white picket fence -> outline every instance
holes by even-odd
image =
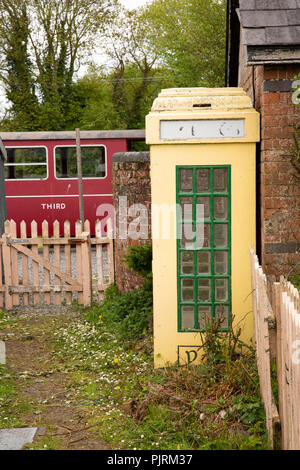
[[[260,385],[266,413],[266,421],[271,447],[274,443],[274,433],[279,423],[281,427],[281,448],[287,450],[300,450],[300,312],[299,291],[282,276],[279,282],[272,282],[268,281],[253,250],[250,250],[254,317],[258,369],[260,380]],[[276,358],[277,370],[279,413],[276,406],[271,387],[271,358]]]

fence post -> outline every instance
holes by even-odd
[[[271,316],[269,320],[269,327],[270,349],[270,357],[272,365],[276,360],[277,353],[276,338],[276,325],[275,302],[275,289],[274,285],[276,279],[274,275],[270,275],[272,276],[267,276],[267,296],[270,308]]]
[[[83,297],[82,301],[84,306],[89,306],[92,302],[92,281],[91,258],[91,247],[90,232],[83,232],[81,236],[83,241],[81,246],[82,264],[82,277],[83,293]]]
[[[9,292],[8,290],[8,286],[12,285],[12,280],[11,259],[11,247],[7,245],[7,238],[8,234],[6,232],[2,237],[3,262],[4,267],[5,283],[6,287],[5,296],[5,306],[6,310],[11,310],[13,307],[13,303],[12,296]]]
[[[108,260],[109,280],[109,284],[114,283],[115,272],[114,267],[114,231],[113,222],[111,218],[109,218],[107,224],[107,235],[109,240],[108,249]]]
[[[280,303],[281,295],[281,286],[280,282],[276,282],[272,285],[274,286],[273,299],[273,310],[275,315],[276,323],[276,358],[277,370],[278,392],[279,411],[281,426],[281,438],[282,444],[284,441],[284,435],[283,412],[283,404],[282,387],[283,389],[282,380],[282,346],[281,315]]]

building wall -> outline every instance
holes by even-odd
[[[242,45],[240,53],[240,63],[239,84],[251,98],[255,107],[261,114],[261,146],[259,152],[257,177],[260,217],[260,240],[261,262],[266,273],[272,275],[279,275],[288,273],[293,265],[300,262],[300,176],[292,165],[288,155],[295,147],[293,137],[295,124],[300,123],[300,116],[299,109],[292,103],[292,84],[296,76],[300,74],[300,64],[245,66],[245,52]]]
[[[148,152],[130,152],[126,153],[118,153],[113,155],[113,190],[114,208],[116,217],[115,224],[115,274],[115,282],[118,288],[122,292],[127,292],[135,288],[140,288],[144,281],[143,277],[131,270],[127,269],[122,259],[126,252],[129,246],[151,242],[151,197],[150,174],[150,156]],[[127,206],[128,210],[133,204],[141,204],[147,209],[130,217],[130,211],[127,218],[122,208],[120,212],[120,197],[127,198]],[[142,229],[148,233],[148,239],[134,239],[135,233],[130,234],[130,224],[138,217],[140,217]],[[125,239],[125,231],[129,232]],[[136,230],[140,231],[140,225]]]

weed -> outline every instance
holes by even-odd
[[[295,264],[297,265],[292,265],[291,263],[291,268],[288,274],[286,274],[286,276],[287,280],[293,284],[296,288],[300,290],[300,263]]]
[[[143,287],[139,290],[136,289],[126,293],[120,293],[114,284],[105,290],[105,299],[101,305],[95,305],[90,309],[86,310],[85,318],[100,327],[105,323],[108,329],[118,336],[121,340],[128,339],[133,341],[143,338],[152,327],[152,311],[153,305],[152,290]]]
[[[194,450],[203,449],[268,449],[264,411],[259,392],[255,355],[251,348],[244,354],[245,347],[239,340],[239,331],[221,333],[215,324],[203,337],[204,364],[185,367],[175,366],[154,370],[151,331],[147,322],[133,334],[129,331],[125,332],[124,322],[131,311],[136,321],[147,300],[152,308],[152,299],[143,291],[124,296],[113,286],[106,290],[104,303],[84,309],[79,307],[77,315],[59,322],[51,317],[44,319],[42,327],[46,332],[52,348],[51,366],[69,377],[63,400],[66,404],[71,403],[85,418],[86,426],[116,449]],[[16,389],[11,371],[2,367],[1,389],[5,404],[3,417],[9,417],[8,426],[14,425],[13,416],[21,424],[26,412],[26,401],[20,414],[21,401]],[[56,439],[53,435],[29,446],[33,449],[61,449],[63,444]],[[31,328],[29,333],[36,337],[38,331]],[[25,334],[25,319],[21,335]]]
[[[125,255],[124,256],[122,261],[125,262],[127,268],[131,269],[145,277],[149,276],[152,272],[152,244],[147,243],[141,245],[129,246]]]
[[[31,405],[19,395],[18,390],[15,384],[14,372],[4,365],[0,365],[0,428],[20,427],[24,424],[23,419],[31,410]]]
[[[25,445],[22,450],[63,450],[62,440],[58,437],[46,436],[39,440],[32,443],[28,444]]]

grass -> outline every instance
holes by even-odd
[[[22,427],[25,424],[23,419],[31,410],[31,406],[18,392],[18,387],[16,387],[16,382],[14,372],[4,365],[0,365],[0,428]]]
[[[213,350],[207,351],[207,364],[184,367],[176,366],[153,370],[153,358],[150,304],[142,312],[143,319],[135,335],[125,335],[124,325],[128,316],[133,320],[141,303],[137,293],[125,297],[110,289],[103,304],[85,308],[77,307],[77,313],[59,322],[52,316],[44,317],[41,327],[46,333],[51,345],[50,367],[63,372],[67,378],[64,402],[82,411],[85,418],[85,427],[105,441],[114,449],[161,450],[269,449],[263,404],[260,396],[254,351],[242,355],[231,351],[229,358],[227,348],[221,355],[218,341],[209,342],[218,346],[218,361],[214,357]],[[28,404],[19,392],[14,372],[2,366],[0,383],[1,427],[21,426],[30,411],[39,413],[43,422],[46,404]],[[56,434],[54,429],[38,443],[30,444],[29,449],[62,449],[64,444]],[[19,320],[17,315],[3,316],[1,322],[4,329],[8,325],[22,325],[22,335],[33,331],[26,324],[26,319]],[[122,313],[127,301],[131,307]],[[38,323],[33,334],[37,333]]]
[[[231,361],[219,360],[212,368],[209,364],[200,366],[184,367],[176,366],[164,369],[153,370],[152,336],[149,331],[135,341],[130,337],[126,340],[121,329],[116,329],[108,312],[111,305],[115,305],[116,300],[109,295],[105,305],[81,310],[81,319],[56,332],[56,357],[69,361],[69,365],[73,386],[72,392],[81,406],[94,407],[89,423],[96,426],[100,435],[116,449],[149,449],[172,450],[231,449],[268,449],[263,403],[260,396],[255,356],[253,352],[242,356],[238,355]]]

